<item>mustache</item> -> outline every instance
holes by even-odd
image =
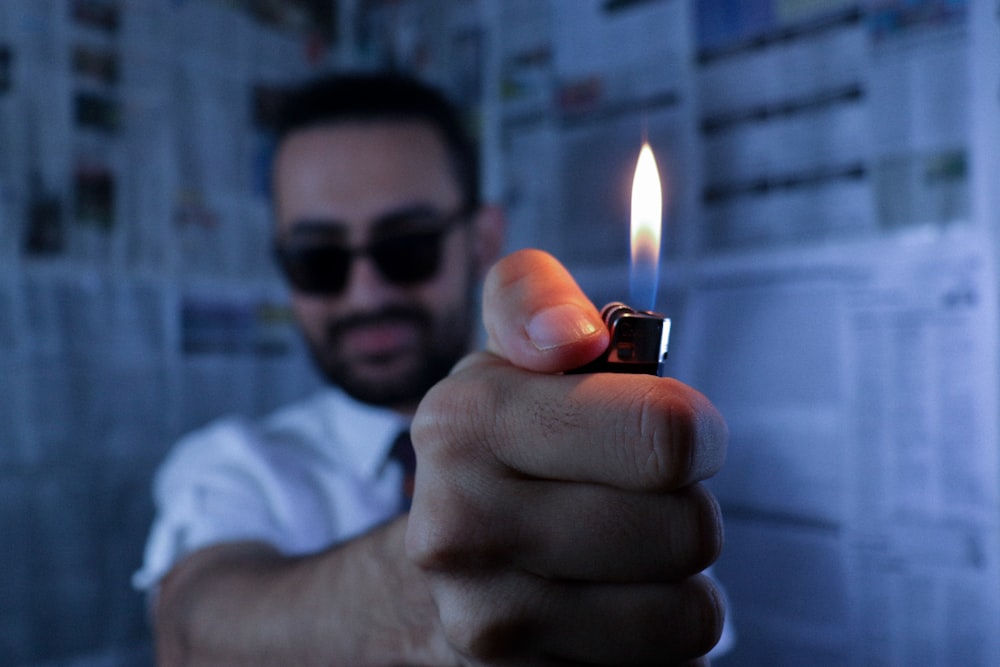
[[[336,340],[352,331],[374,325],[390,323],[407,322],[423,328],[430,327],[432,319],[430,314],[418,306],[394,305],[375,311],[346,316],[330,321],[327,326],[326,333],[329,339]]]

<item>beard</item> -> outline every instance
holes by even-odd
[[[322,341],[306,340],[314,361],[326,380],[337,386],[354,399],[367,404],[393,408],[415,407],[432,386],[448,375],[451,369],[469,350],[468,312],[458,308],[435,317],[433,313],[415,305],[395,305],[375,312],[333,320],[327,325]],[[374,351],[353,350],[349,341],[365,337],[367,333],[384,326],[403,328],[412,333],[406,345]]]

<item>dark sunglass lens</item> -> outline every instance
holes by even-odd
[[[443,231],[408,235],[380,241],[371,248],[371,255],[384,277],[394,283],[401,285],[413,285],[427,280],[435,275],[439,268],[442,242],[444,235]]]
[[[279,249],[282,266],[290,282],[298,291],[309,294],[331,295],[340,293],[346,286],[351,260],[349,252],[342,247],[330,245],[287,247]]]

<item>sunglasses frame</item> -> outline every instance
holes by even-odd
[[[382,280],[397,286],[411,286],[428,281],[439,272],[444,241],[449,234],[461,224],[471,219],[472,207],[463,204],[457,210],[437,217],[437,225],[432,228],[411,231],[368,242],[364,246],[353,247],[344,245],[337,248],[345,253],[346,268],[342,269],[345,277],[336,285],[323,287],[303,281],[294,267],[296,251],[310,247],[306,244],[296,248],[280,238],[275,238],[272,247],[274,257],[286,281],[292,289],[303,294],[319,296],[340,296],[350,283],[350,276],[354,261],[363,256],[371,260]],[[379,258],[379,247],[389,243],[419,239],[428,236],[435,236],[434,267],[414,278],[393,276],[392,271],[385,268],[384,260]],[[340,244],[322,243],[311,247],[335,246]]]

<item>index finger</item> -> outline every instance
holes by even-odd
[[[703,394],[676,380],[651,376],[604,374],[563,376],[535,374],[519,369],[488,353],[479,353],[464,360],[451,376],[432,389],[422,403],[413,423],[413,438],[424,456],[469,456],[486,446],[496,459],[511,470],[534,478],[596,483],[640,491],[668,491],[713,476],[721,468],[726,454],[727,428],[720,414]]]

